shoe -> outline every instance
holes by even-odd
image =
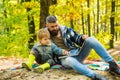
[[[50,64],[49,63],[45,63],[33,69],[34,72],[41,73],[45,70],[50,68]]]
[[[32,70],[37,73],[41,73],[45,70],[40,66],[37,67]]]
[[[114,61],[110,61],[109,64],[109,72],[113,75],[115,75],[120,76],[120,69],[116,62]]]
[[[31,71],[31,70],[26,63],[22,63],[22,67],[25,68],[29,71]]]
[[[97,74],[96,74],[94,78],[91,80],[109,80],[109,79]]]
[[[32,67],[32,63],[33,64],[35,60],[35,56],[32,54],[30,54],[27,62],[26,63],[22,63],[22,67],[28,69],[26,70],[31,71]]]

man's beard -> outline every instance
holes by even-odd
[[[56,36],[58,35],[59,30],[55,30],[51,31],[49,29],[50,34],[55,37]]]

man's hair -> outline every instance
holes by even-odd
[[[46,22],[47,23],[56,23],[57,22],[57,18],[53,15],[49,15],[48,17],[47,15]]]
[[[38,33],[37,38],[38,36],[38,40],[40,40],[45,37],[48,37],[49,39],[50,35],[49,31],[43,28],[39,30]]]

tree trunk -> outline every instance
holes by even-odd
[[[107,14],[108,10],[108,0],[106,0],[105,4],[106,3],[105,11],[105,14]],[[107,30],[107,19],[105,17],[105,23],[104,32],[108,31]]]
[[[119,11],[120,5],[119,4],[119,0],[116,0],[115,6],[116,4],[115,8],[117,14]],[[120,21],[119,16],[117,19],[116,17],[116,22],[115,23],[117,27],[120,25],[119,22]],[[116,32],[115,36],[116,34],[116,40],[115,38],[116,41],[120,39],[117,39],[120,37],[118,35],[119,31],[118,30],[114,30],[116,31],[115,34]],[[117,24],[118,24],[118,25],[117,26]]]
[[[70,25],[73,30],[74,28],[73,19],[70,19]]]
[[[31,36],[28,42],[30,44],[28,45],[29,47],[30,50],[32,48],[34,44],[34,40],[36,40],[35,29],[34,17],[32,15],[28,15],[28,21],[29,33]],[[28,13],[31,9],[27,9]]]
[[[40,0],[40,7],[41,5],[40,10],[40,20],[39,29],[42,28],[46,27],[45,26],[46,20],[46,18],[49,14],[49,6],[52,5],[57,4],[57,0]]]
[[[5,21],[4,26],[4,32],[9,32],[10,31],[10,27],[9,29],[10,25],[9,27]],[[7,18],[7,13],[6,8],[4,8],[4,17]],[[3,0],[3,7],[5,7],[5,2],[5,0]]]
[[[81,4],[82,12],[82,21],[81,19],[82,23],[83,34],[85,34],[84,22],[84,18],[83,11],[83,6]]]
[[[34,40],[36,40],[35,29],[34,17],[32,15],[28,15],[28,23],[29,33],[31,37],[30,38],[28,42],[28,46],[30,50],[32,48],[34,44]],[[22,0],[22,2],[30,2],[32,0]],[[31,8],[27,8],[27,12],[30,12],[31,10]]]
[[[93,24],[94,32],[92,33],[96,34],[96,29],[95,24],[96,22],[95,17],[95,13],[93,9],[94,22]]]
[[[115,40],[117,41],[118,40],[117,33],[116,31],[115,33]]]
[[[88,35],[91,36],[90,25],[90,14],[89,12],[87,16],[88,18]],[[89,1],[90,0],[87,0],[87,6],[89,9],[89,3],[90,5]]]
[[[46,19],[46,18],[49,14],[49,12],[50,0],[40,0],[40,7],[41,5],[40,10],[40,24],[39,29],[45,27]]]
[[[100,11],[99,6],[99,0],[97,0],[97,33],[99,33],[99,9]]]
[[[112,13],[110,20],[111,28],[110,27],[110,32],[112,35],[112,39],[110,41],[110,48],[113,48],[114,46],[114,31],[115,33],[114,29],[115,31],[114,26],[114,17],[115,13],[114,15],[115,9],[115,0],[112,0],[111,4],[112,6],[111,14]]]

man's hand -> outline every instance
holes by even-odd
[[[69,53],[69,51],[63,50],[63,55],[68,55]]]
[[[86,35],[82,35],[82,39],[84,40],[88,38],[88,36]]]

